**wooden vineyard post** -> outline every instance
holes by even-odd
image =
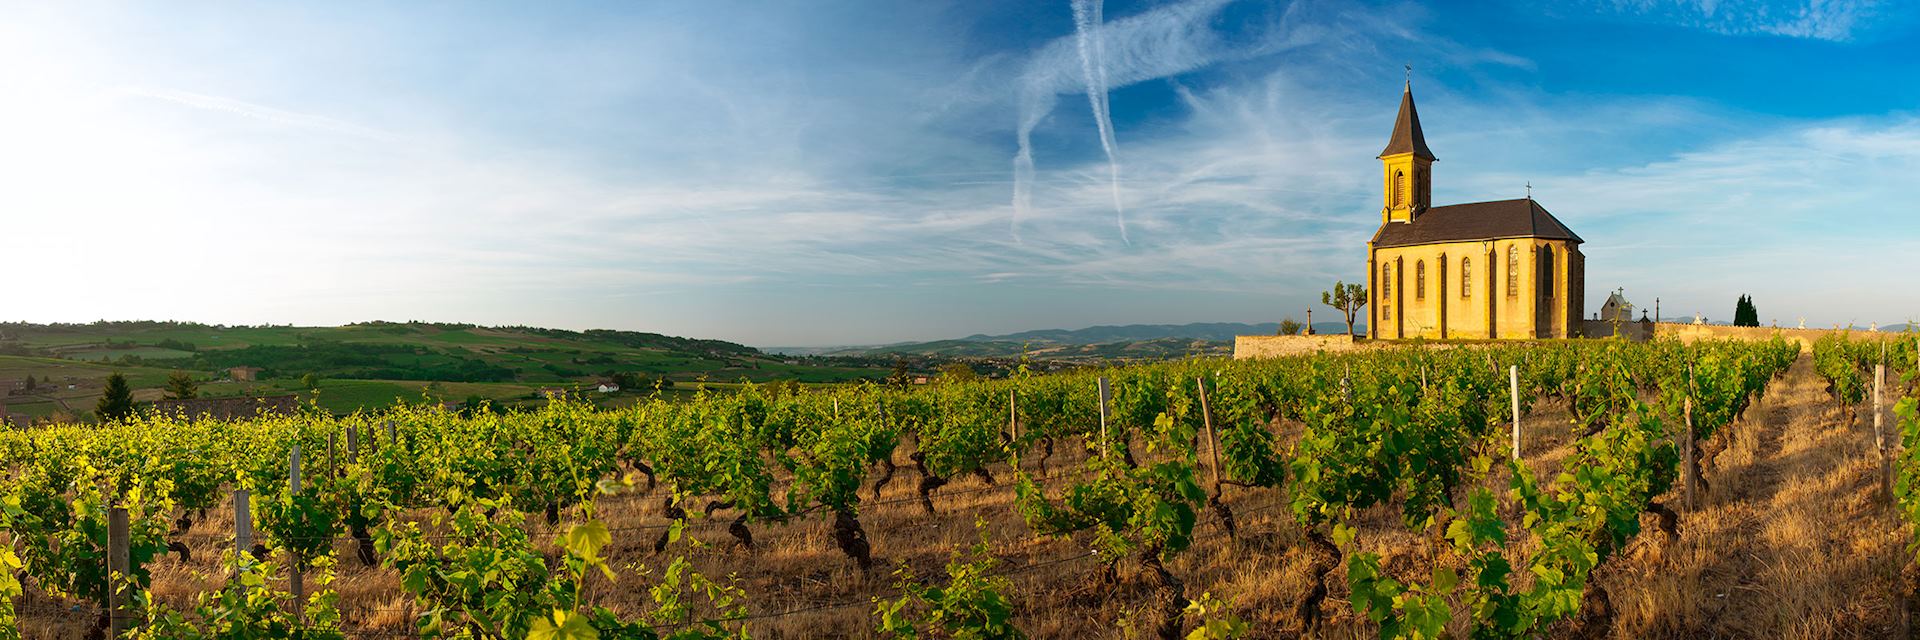
[[[352,465],[357,463],[358,446],[359,440],[357,435],[358,431],[357,427],[353,426],[348,426],[346,432],[346,442],[347,464]]]
[[[250,564],[252,541],[252,529],[249,492],[244,489],[236,489],[232,493],[234,516],[234,530],[236,574],[243,573]],[[241,594],[245,593],[246,588],[242,581],[239,587]]]
[[[1018,449],[1019,435],[1019,430],[1017,408],[1017,390],[1009,390],[1009,435],[1016,450]]]
[[[1108,377],[1102,376],[1097,379],[1098,387],[1098,410],[1101,432],[1101,456],[1103,460],[1107,458],[1110,447],[1108,420],[1108,405],[1111,395]]]
[[[1017,389],[1010,389],[1008,403],[1008,438],[1009,462],[1017,474],[1020,470],[1020,456],[1021,448],[1019,434],[1017,407]]]
[[[1682,435],[1682,467],[1685,503],[1688,510],[1693,510],[1695,505],[1695,491],[1694,436],[1694,430],[1692,416],[1692,404],[1690,395],[1683,400],[1684,427],[1685,431]]]
[[[1219,446],[1211,419],[1211,415],[1203,378],[1196,377],[1196,382],[1203,420],[1210,451],[1213,487],[1217,493],[1220,489],[1220,471]]]
[[[115,506],[108,510],[108,579],[106,583],[109,599],[109,636],[116,639],[131,627],[134,617],[125,589],[131,587],[129,524],[128,514],[125,508]]]
[[[395,428],[391,420],[389,420],[384,423],[386,434],[389,440],[389,446],[397,446],[397,437]]]
[[[1517,462],[1521,457],[1521,432],[1520,409],[1518,391],[1517,365],[1510,365],[1510,394],[1512,418],[1512,458]]]
[[[1885,364],[1876,364],[1874,371],[1873,410],[1873,421],[1876,449],[1880,459],[1880,479],[1883,491],[1891,503],[1893,498],[1891,488],[1891,472],[1888,448],[1882,422],[1882,392],[1885,376]]]
[[[292,558],[290,573],[290,590],[293,596],[293,607],[296,620],[304,622],[304,608],[305,602],[304,579],[302,567],[303,559],[296,553]],[[289,462],[289,496],[297,496],[301,491],[301,450],[298,444],[291,446]]]

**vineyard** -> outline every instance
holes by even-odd
[[[812,391],[777,385],[648,401],[612,412],[558,399],[540,410],[467,417],[428,408],[222,422],[153,415],[105,427],[61,426],[0,434],[8,546],[0,547],[0,636],[180,638],[1277,637],[1633,637],[1697,632],[1637,613],[1644,567],[1671,563],[1715,532],[1694,527],[1741,492],[1727,473],[1780,381],[1818,375],[1838,432],[1878,458],[1883,510],[1920,526],[1920,414],[1915,342],[1831,339],[1804,355],[1794,342],[1578,342],[1441,349],[1401,348],[1257,361],[1205,360],[900,389],[869,386]],[[1878,627],[1840,635],[1894,635]]]

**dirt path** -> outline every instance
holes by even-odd
[[[1681,513],[1682,539],[1664,549],[1655,536],[1643,536],[1601,578],[1617,610],[1613,637],[1738,638],[1902,638],[1898,592],[1898,569],[1905,533],[1878,486],[1870,407],[1861,410],[1858,424],[1842,424],[1808,356],[1803,355],[1743,417],[1703,449],[1718,450],[1703,473],[1711,488],[1694,511]],[[1678,509],[1684,500],[1675,492],[1661,498]]]

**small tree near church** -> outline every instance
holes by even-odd
[[[1322,292],[1322,303],[1339,310],[1343,313],[1349,336],[1354,336],[1354,325],[1357,314],[1367,303],[1367,292],[1365,287],[1359,284],[1346,284],[1338,280],[1333,290]]]

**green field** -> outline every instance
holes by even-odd
[[[867,360],[778,356],[733,343],[621,331],[568,331],[532,328],[413,323],[368,323],[334,327],[237,327],[165,322],[106,322],[81,325],[0,323],[0,384],[10,385],[31,375],[41,387],[30,394],[0,397],[10,412],[38,418],[63,413],[86,420],[109,373],[126,374],[140,401],[158,399],[169,375],[179,370],[197,380],[201,396],[292,393],[333,413],[405,403],[461,402],[478,396],[509,407],[538,403],[540,388],[587,388],[618,373],[674,382],[673,395],[686,395],[701,382],[721,383],[790,381],[807,384],[833,384],[880,379],[890,372]],[[615,405],[644,394],[632,391],[618,394],[589,394],[596,404]],[[229,380],[229,368],[258,367],[258,381]],[[303,385],[309,374],[318,381],[317,391]]]

